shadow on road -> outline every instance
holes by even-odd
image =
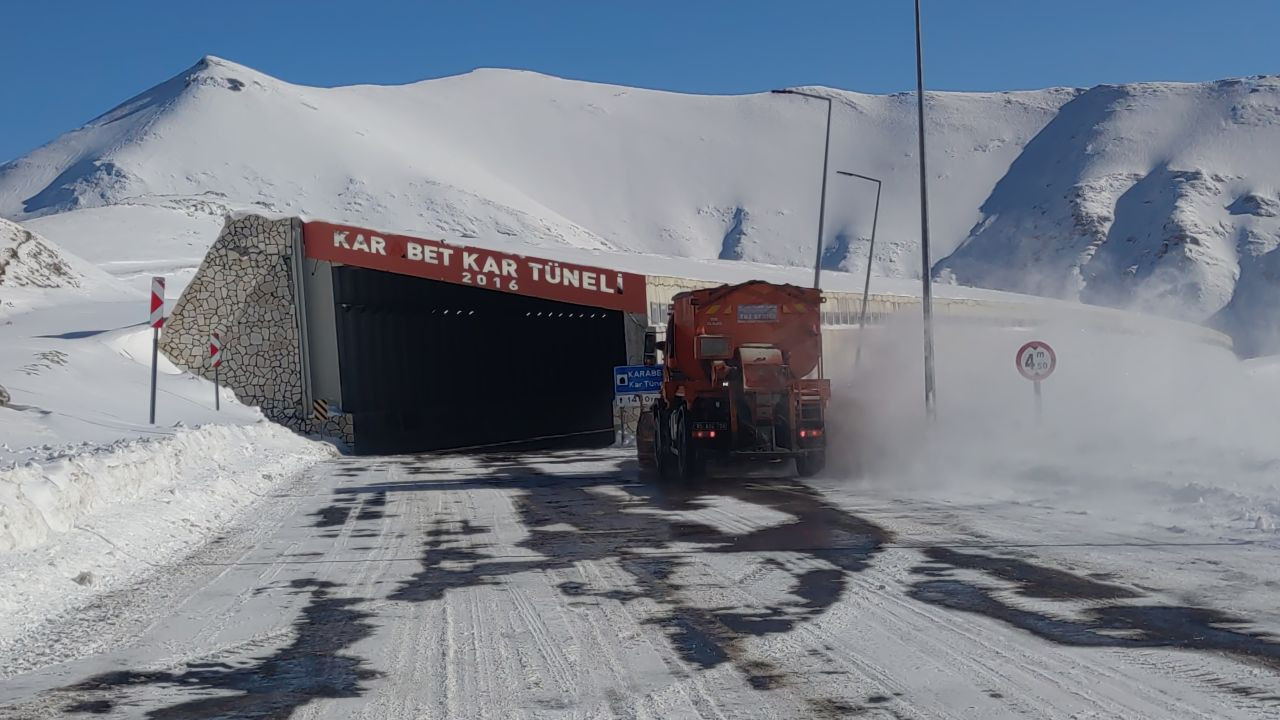
[[[65,713],[108,714],[137,703],[129,691],[142,687],[155,688],[154,693],[197,697],[146,712],[145,717],[154,720],[212,720],[216,718],[244,718],[248,720],[284,720],[304,705],[319,699],[355,697],[365,693],[364,683],[379,674],[365,667],[367,661],[341,652],[374,632],[369,613],[354,609],[363,599],[331,597],[335,584],[310,578],[292,581],[293,589],[311,595],[294,627],[295,641],[267,655],[238,663],[192,663],[181,673],[165,672],[120,671],[98,675],[59,691],[70,696],[81,696],[62,707]],[[209,691],[237,691],[235,695],[211,695]]]
[[[412,602],[435,601],[451,590],[494,583],[515,573],[570,569],[580,562],[608,560],[631,576],[630,589],[597,588],[569,579],[559,584],[560,591],[577,599],[602,598],[626,603],[642,598],[659,603],[665,611],[650,621],[663,627],[671,643],[684,659],[705,669],[734,662],[756,688],[769,688],[783,677],[767,664],[744,658],[739,642],[745,637],[784,633],[830,609],[846,588],[847,572],[860,572],[891,537],[887,531],[826,502],[816,491],[800,485],[766,486],[724,481],[685,486],[653,482],[626,466],[617,474],[580,474],[547,471],[548,466],[571,470],[582,458],[554,457],[527,464],[520,455],[481,456],[487,474],[461,481],[415,481],[344,489],[348,492],[431,492],[484,489],[517,490],[516,510],[529,535],[517,545],[538,555],[527,559],[492,559],[484,539],[493,530],[465,520],[442,519],[426,532],[420,570],[396,589],[389,599]],[[835,567],[796,570],[803,562],[786,563],[767,557],[758,561],[754,571],[791,573],[790,600],[747,609],[736,607],[705,608],[692,605],[677,577],[698,553],[756,553],[788,552],[826,561]],[[698,510],[718,497],[728,497],[791,515],[784,523],[736,534],[670,512]],[[724,587],[742,588],[740,579],[721,578]]]
[[[936,547],[923,550],[929,562],[914,569],[917,574],[935,579],[918,581],[910,591],[911,597],[930,604],[991,617],[1055,643],[1065,645],[1122,648],[1166,648],[1225,653],[1280,673],[1280,643],[1273,636],[1247,631],[1248,621],[1214,609],[1132,602],[1144,596],[1133,590],[1013,558],[989,556]],[[1023,608],[1001,598],[1006,593],[979,583],[958,579],[959,571],[972,571],[1012,586],[1012,595],[1043,600],[1094,600],[1083,612],[1064,607],[1061,617]],[[1209,681],[1223,689],[1258,701],[1280,701],[1276,694],[1223,680]],[[1097,604],[1102,601],[1120,601],[1113,604]]]

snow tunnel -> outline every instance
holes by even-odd
[[[357,453],[386,453],[496,446],[508,443],[551,445],[607,445],[613,441],[613,366],[626,363],[622,312],[388,273],[350,266],[332,267],[342,411],[353,415]]]
[[[327,224],[303,223],[304,351],[316,413],[340,413],[349,419],[352,449],[358,454],[388,454],[426,451],[603,446],[615,438],[613,368],[628,363],[628,323],[643,336],[644,277],[610,270]]]

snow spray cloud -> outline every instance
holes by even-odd
[[[825,365],[835,387],[831,410],[831,470],[874,484],[927,486],[941,484],[985,490],[1013,485],[1107,487],[1176,471],[1181,481],[1217,483],[1223,472],[1273,484],[1280,468],[1280,418],[1254,378],[1228,349],[1173,331],[1153,320],[1148,334],[1127,334],[1090,327],[1088,317],[1064,313],[1059,319],[1029,328],[1001,328],[942,317],[936,327],[938,421],[926,423],[923,405],[922,328],[918,313],[907,313],[867,332],[860,367],[853,373],[855,333],[835,334],[828,340]],[[1018,373],[1013,359],[1019,346],[1032,339],[1049,342],[1058,353],[1057,371],[1043,383],[1043,418],[1037,419],[1032,384]]]

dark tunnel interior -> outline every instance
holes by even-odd
[[[620,312],[349,266],[333,267],[340,372],[344,410],[353,415],[356,454],[380,454],[459,449],[503,443],[520,443],[522,447],[599,447],[613,442],[613,366],[626,364],[624,317]]]

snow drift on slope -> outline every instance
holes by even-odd
[[[50,292],[60,289],[72,289],[118,298],[128,295],[128,291],[96,266],[63,250],[43,237],[15,223],[0,219],[0,318],[40,305],[49,298]]]
[[[218,235],[229,208],[224,198],[208,196],[200,198],[137,199],[124,204],[88,208],[45,216],[23,222],[25,227],[48,238],[57,238],[61,246],[74,248],[76,254],[140,292],[148,292],[152,275],[166,276],[171,294],[177,294],[190,280],[214,238]]]
[[[78,287],[83,279],[83,275],[72,268],[56,249],[41,238],[13,223],[0,220],[0,287],[34,287],[43,288],[66,287]]]
[[[15,223],[0,219],[0,287],[9,289],[18,288],[36,289],[77,288],[95,289],[100,286],[112,286],[109,278],[97,267],[64,251],[43,237],[30,231]]]

